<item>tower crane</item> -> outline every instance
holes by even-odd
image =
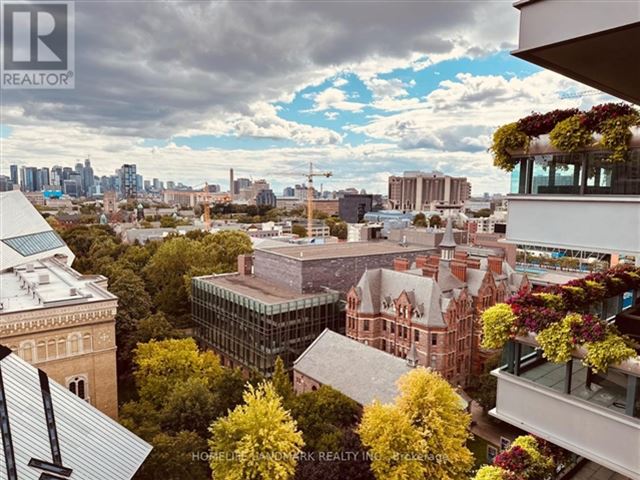
[[[309,162],[309,172],[285,172],[286,175],[298,176],[299,175],[307,178],[307,234],[310,239],[312,237],[313,219],[313,177],[324,177],[329,178],[334,174],[330,171],[322,172],[314,172],[313,163]]]

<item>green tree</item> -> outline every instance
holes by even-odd
[[[163,312],[158,312],[143,319],[138,322],[136,331],[133,335],[133,339],[134,345],[138,343],[146,343],[152,340],[164,340],[174,338],[179,338],[182,336],[180,332],[174,328],[172,324],[167,319]]]
[[[215,477],[231,480],[288,480],[293,478],[297,462],[297,456],[302,450],[303,442],[301,433],[297,430],[296,423],[282,405],[281,399],[271,383],[266,382],[255,388],[250,385],[244,395],[244,405],[239,405],[225,417],[218,419],[211,427],[211,438],[209,442],[211,453],[211,468]]]
[[[360,408],[358,404],[338,391],[328,386],[321,386],[318,390],[304,393],[295,397],[291,404],[291,413],[303,434],[306,449],[310,451],[338,451],[343,440],[345,431],[351,430],[359,420]]]
[[[490,410],[495,407],[496,401],[497,379],[490,372],[500,365],[502,353],[500,352],[491,356],[485,363],[483,373],[472,377],[469,390],[473,393],[473,397],[482,407],[486,411]]]
[[[417,214],[416,215],[413,220],[413,225],[417,227],[427,227],[428,225],[427,219],[424,213],[421,212]]]
[[[442,218],[438,215],[431,215],[429,219],[429,226],[435,228],[440,228],[443,224]]]
[[[337,237],[337,238],[342,240],[346,240],[348,235],[348,226],[346,222],[340,221],[334,224],[330,231],[331,235]]]
[[[187,339],[172,339],[160,341],[153,340],[147,343],[137,345],[134,358],[136,365],[135,378],[140,398],[145,400],[156,406],[161,406],[176,384],[195,378],[205,379],[208,385],[212,385],[216,377],[223,373],[218,357],[209,351],[199,352],[194,339]]]
[[[233,272],[237,270],[237,257],[242,254],[248,254],[253,252],[253,248],[251,239],[245,232],[231,231],[223,231],[205,237],[202,241],[208,254],[215,263],[216,270],[215,273],[222,273]]]
[[[195,433],[190,431],[183,431],[176,434],[159,433],[150,439],[153,450],[136,475],[134,480],[156,480],[160,479],[167,480],[206,480],[211,478],[211,473],[206,461],[198,459],[206,453],[207,445],[206,440]]]
[[[301,224],[293,224],[292,227],[292,233],[297,236],[301,238],[307,237],[307,228]]]
[[[385,405],[375,403],[365,408],[359,431],[363,444],[371,450],[374,455],[371,468],[378,479],[424,478],[442,480],[465,480],[473,463],[473,456],[466,446],[469,435],[470,416],[461,409],[459,397],[448,383],[438,374],[422,368],[417,368],[403,376],[398,383],[400,393],[395,404]]]
[[[162,216],[160,219],[160,227],[165,228],[174,228],[179,225],[178,224],[178,220],[172,216]]]
[[[294,396],[293,386],[289,375],[285,369],[283,359],[279,356],[275,360],[274,372],[272,378],[272,383],[276,391],[281,398],[285,407],[289,407]]]
[[[132,351],[137,341],[135,337],[139,322],[151,314],[152,301],[146,290],[143,280],[130,269],[112,269],[110,279],[109,291],[118,297],[118,307],[115,320],[116,326],[116,344],[118,348],[119,372],[125,373],[131,370]]]

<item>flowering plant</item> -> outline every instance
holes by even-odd
[[[604,103],[606,104],[595,105],[588,111],[582,114],[581,119],[582,125],[587,129],[595,132],[602,133],[602,125],[609,120],[629,116],[637,116],[638,114],[637,110],[632,105],[621,103]]]
[[[572,109],[557,109],[543,114],[535,112],[528,116],[521,119],[517,122],[518,127],[522,132],[531,137],[537,137],[540,135],[547,134],[551,132],[557,123],[579,113],[578,109],[574,108]]]

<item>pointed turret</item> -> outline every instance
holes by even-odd
[[[448,217],[444,235],[442,240],[439,245],[441,252],[441,258],[444,260],[452,260],[454,256],[455,249],[457,245],[453,233],[453,221],[451,217]]]

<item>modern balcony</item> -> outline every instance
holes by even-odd
[[[640,255],[640,133],[636,130],[633,137],[628,162],[612,163],[606,160],[607,153],[594,148],[570,155],[552,150],[546,135],[533,141],[527,154],[514,152],[514,158],[519,159],[512,174],[511,191],[509,198],[506,242],[525,246],[554,247],[581,251],[616,254]]]
[[[510,343],[507,350],[508,364],[492,373],[498,378],[496,408],[489,413],[493,416],[543,438],[626,477],[636,480],[640,479],[640,362],[637,357],[610,368],[606,374],[596,374],[581,364],[580,360],[584,352],[576,351],[573,359],[565,364],[556,364],[545,360],[533,337],[518,337],[515,342]],[[627,322],[632,321],[632,335],[640,319],[628,310],[619,314]],[[620,322],[622,329],[626,330],[624,322]]]
[[[636,103],[640,103],[640,62],[636,61],[640,39],[640,3],[635,1],[615,0],[569,1],[546,0],[520,0],[513,5],[520,11],[519,47],[513,54],[528,61],[624,99]]]

